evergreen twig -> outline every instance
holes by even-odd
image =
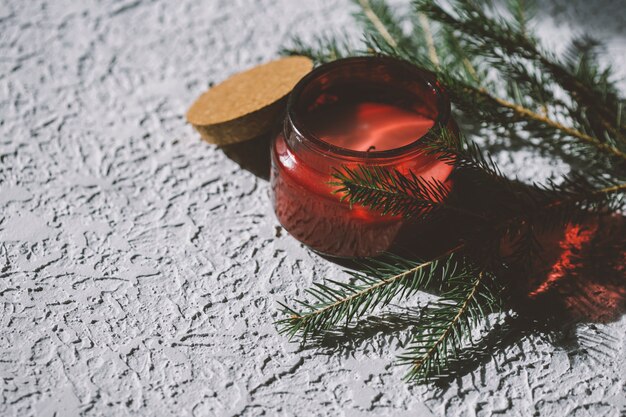
[[[456,355],[458,350],[469,338],[473,328],[477,327],[488,314],[498,312],[500,308],[500,298],[491,291],[486,283],[489,274],[484,271],[479,271],[472,281],[465,280],[456,282],[452,289],[442,295],[439,300],[426,308],[420,320],[416,325],[419,330],[413,337],[405,352],[399,358],[400,363],[411,366],[406,378],[407,380],[426,381],[435,376],[440,376],[450,371],[447,366],[450,355]]]
[[[465,273],[458,266],[454,253],[462,247],[459,245],[428,261],[422,262],[410,261],[390,255],[384,260],[367,260],[362,265],[364,272],[349,272],[353,279],[351,284],[328,279],[328,284],[316,284],[306,292],[316,300],[313,304],[302,300],[295,301],[304,307],[304,311],[297,311],[282,303],[283,313],[288,316],[278,322],[280,332],[289,335],[289,337],[300,336],[304,338],[330,328],[343,320],[347,323],[366,314],[379,305],[384,306],[397,297],[406,298],[420,290],[430,288],[440,288],[448,277]]]

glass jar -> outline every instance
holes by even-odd
[[[350,205],[336,192],[339,187],[331,184],[333,172],[344,167],[353,168],[362,165],[392,168],[404,173],[411,172],[426,179],[433,178],[445,183],[454,168],[423,152],[420,146],[420,139],[433,128],[415,130],[417,125],[404,122],[412,116],[428,119],[430,126],[452,126],[449,99],[431,73],[403,61],[385,57],[358,57],[338,60],[318,67],[301,80],[290,94],[283,129],[274,139],[271,152],[272,156],[271,184],[273,204],[278,220],[291,235],[314,250],[326,255],[341,257],[356,257],[373,256],[389,249],[403,224],[402,217],[385,215],[358,205]],[[361,149],[360,132],[366,132],[373,138],[372,145]],[[369,134],[368,117],[376,127],[376,136]],[[361,120],[360,122],[343,123],[343,119]],[[333,126],[344,126],[336,129],[333,133]]]

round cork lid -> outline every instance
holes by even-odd
[[[284,58],[264,64],[234,75],[205,92],[192,104],[186,115],[188,122],[192,124],[205,140],[213,144],[224,145],[236,143],[254,138],[268,132],[281,116],[286,102],[286,98],[297,82],[312,69],[313,63],[309,58],[296,56]]]

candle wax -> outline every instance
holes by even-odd
[[[307,124],[313,126],[312,131],[318,138],[326,142],[339,147],[357,151],[384,151],[402,147],[414,142],[426,134],[433,125],[434,121],[417,113],[406,110],[389,104],[372,102],[362,102],[360,103],[339,103],[325,107],[309,116]]]

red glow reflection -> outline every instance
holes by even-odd
[[[315,114],[315,120],[311,124],[314,128],[314,133],[323,140],[336,146],[359,151],[383,151],[402,147],[414,142],[426,134],[434,124],[433,120],[411,111],[384,103],[364,102],[356,103],[340,103],[330,106]]]
[[[561,233],[545,235],[540,238],[544,252],[544,261],[537,264],[536,272],[529,282],[528,296],[532,300],[550,301],[544,304],[553,309],[562,309],[571,319],[598,322],[606,322],[618,319],[626,310],[626,228],[622,217],[611,217],[600,220],[591,220],[579,225],[570,224]]]

